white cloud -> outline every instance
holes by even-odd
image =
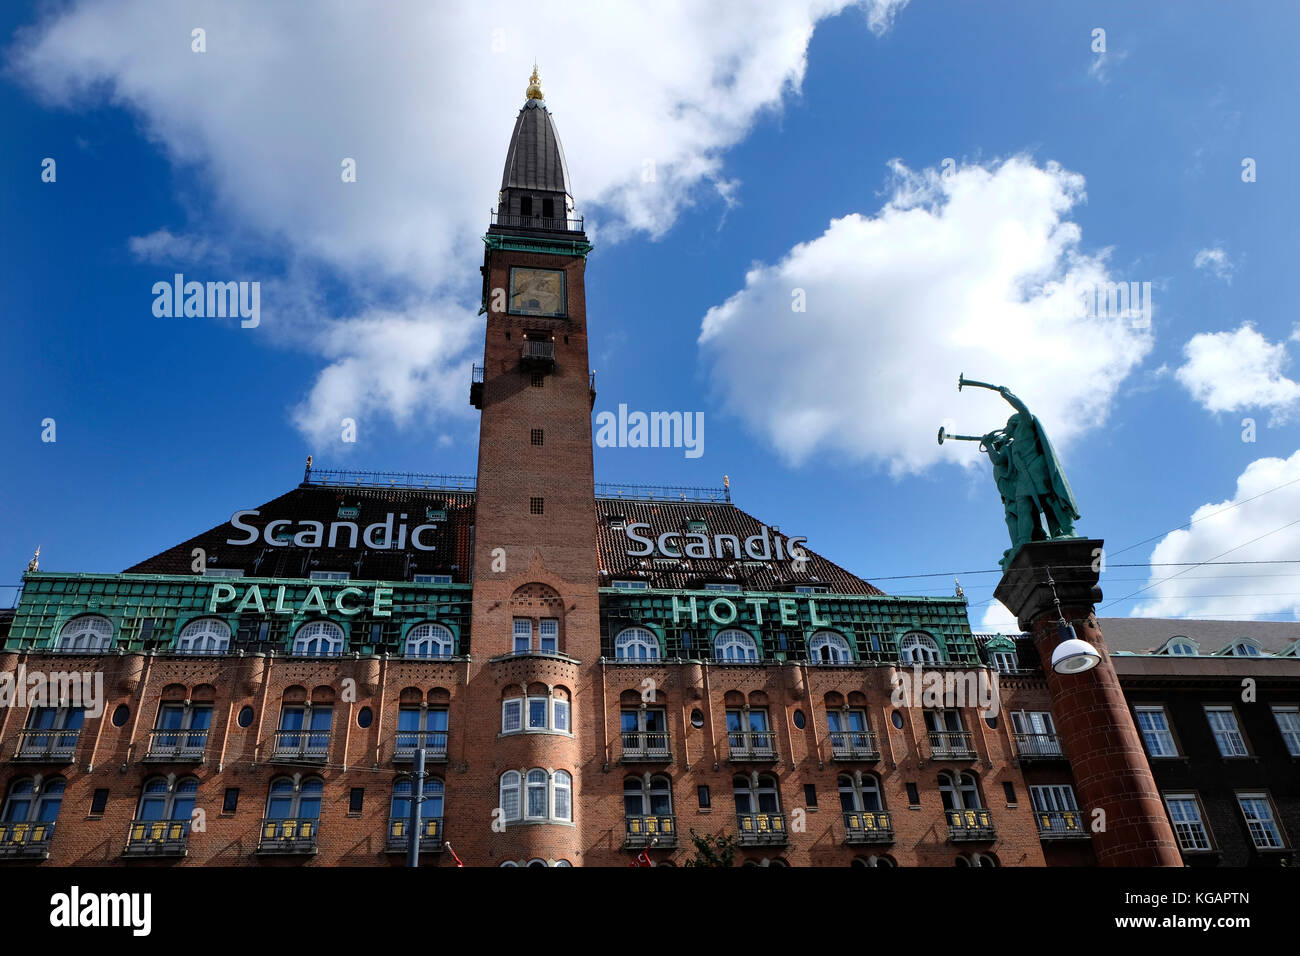
[[[1016,617],[999,601],[995,599],[986,605],[981,624],[977,629],[981,632],[998,633],[1010,635],[1022,633]]]
[[[1103,85],[1109,82],[1109,71],[1111,66],[1121,64],[1128,56],[1127,51],[1109,51],[1094,54],[1088,68],[1088,75]]]
[[[1287,459],[1265,458],[1254,461],[1239,475],[1234,496],[1227,500],[1201,506],[1192,514],[1190,527],[1167,534],[1151,553],[1152,565],[1201,562],[1206,560],[1243,561],[1294,560],[1300,552],[1300,450]],[[1247,618],[1263,615],[1300,614],[1300,572],[1289,565],[1210,565],[1188,570],[1172,567],[1152,567],[1149,589],[1133,611],[1133,616]]]
[[[209,260],[223,251],[202,235],[190,234],[176,235],[164,227],[142,236],[136,236],[128,238],[128,249],[141,261],[166,265]]]
[[[1089,256],[1079,252],[1080,228],[1066,217],[1083,196],[1084,178],[1050,162],[1041,167],[1019,156],[988,167],[967,166],[947,176],[930,169],[916,174],[895,163],[892,193],[876,216],[854,214],[832,221],[823,235],[793,248],[780,263],[754,266],[740,291],[705,314],[700,341],[713,366],[713,379],[726,406],[794,464],[818,455],[882,464],[897,476],[955,460],[973,466],[979,454],[971,443],[937,445],[935,435],[941,423],[951,432],[978,434],[1002,426],[1011,410],[998,396],[977,388],[956,393],[957,373],[1012,388],[1043,421],[1059,450],[1104,420],[1120,383],[1151,349],[1151,330],[1117,315],[1078,315],[1069,290],[1110,281],[1103,255]],[[806,293],[806,312],[791,311],[795,288]]]
[[[1231,283],[1235,267],[1221,246],[1209,248],[1204,248],[1196,252],[1193,262],[1194,268],[1206,271],[1215,277]]]
[[[332,273],[363,306],[359,314],[422,299],[425,310],[450,316],[448,301],[477,307],[479,240],[496,194],[506,146],[534,55],[564,143],[578,202],[604,240],[637,231],[661,235],[686,206],[707,196],[735,202],[735,184],[723,171],[722,153],[745,136],[757,117],[800,86],[813,27],[851,4],[849,0],[774,0],[761,4],[676,0],[644,5],[547,0],[449,5],[414,1],[359,5],[349,0],[319,0],[305,17],[300,6],[240,0],[214,5],[120,0],[59,5],[9,50],[9,69],[50,102],[75,107],[107,101],[135,113],[144,132],[176,165],[195,171],[212,202],[196,210],[188,247],[167,228],[131,243],[137,254],[159,257],[227,246],[231,234],[277,243],[294,276]],[[350,355],[366,366],[366,352],[338,336],[330,321],[263,302],[266,331],[333,360],[298,420],[330,407],[368,376],[338,374]],[[863,0],[858,5],[874,33],[883,33],[907,0]],[[352,391],[350,402],[373,402],[399,416],[401,390]],[[454,371],[442,354],[417,350],[433,364],[409,371],[422,380]],[[357,160],[357,183],[340,182],[343,158]],[[191,29],[205,29],[207,53],[191,51]],[[642,182],[647,160],[655,167],[653,182]]]
[[[1184,345],[1185,362],[1175,373],[1176,378],[1206,410],[1216,413],[1262,408],[1271,410],[1273,423],[1283,423],[1300,399],[1300,385],[1281,373],[1289,361],[1285,343],[1272,344],[1248,323],[1232,332],[1198,333]]]

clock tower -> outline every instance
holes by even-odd
[[[496,210],[484,239],[483,306],[486,318],[484,359],[471,387],[471,401],[481,412],[473,554],[471,705],[485,745],[470,751],[475,790],[488,797],[501,820],[494,828],[495,861],[581,859],[579,795],[581,768],[592,759],[581,742],[590,740],[601,700],[583,698],[600,652],[591,412],[595,389],[589,370],[583,270],[591,247],[575,209],[564,153],[535,68],[509,142]],[[516,729],[515,700],[522,701]]]

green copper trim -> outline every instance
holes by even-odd
[[[586,241],[549,239],[540,237],[532,237],[528,238],[492,233],[481,237],[489,249],[533,252],[559,254],[579,255],[585,258],[594,246]]]

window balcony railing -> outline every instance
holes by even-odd
[[[784,814],[777,812],[766,812],[762,813],[743,813],[737,815],[738,825],[738,842],[745,846],[770,845],[783,845],[787,843],[787,828]]]
[[[890,814],[885,811],[856,811],[843,814],[846,833],[845,844],[894,843],[894,835]]]
[[[417,749],[424,748],[426,752],[426,761],[435,762],[443,762],[447,761],[448,741],[448,731],[400,731],[396,733],[393,761],[402,763],[413,762]]]
[[[80,732],[79,730],[24,730],[20,732],[17,751],[12,760],[21,761],[60,763],[69,763],[73,761]]]
[[[775,741],[775,733],[768,731],[728,732],[729,757],[730,761],[744,761],[767,762],[776,760]]]
[[[526,369],[543,370],[553,369],[555,365],[555,342],[539,340],[526,340],[520,348],[521,366]]]
[[[330,731],[276,731],[272,760],[282,762],[324,763],[327,759],[330,739]]]
[[[190,820],[155,821],[137,820],[130,824],[124,856],[136,857],[151,856],[184,856],[187,852],[187,844],[190,827]]]
[[[155,730],[151,732],[149,748],[143,760],[150,762],[199,762],[203,760],[207,743],[209,730]]]
[[[269,855],[282,854],[316,854],[318,847],[318,820],[314,818],[291,818],[271,819],[262,820],[260,836],[257,853]]]
[[[472,369],[470,393],[470,405],[481,410],[483,401],[484,375],[484,366],[474,365]]]
[[[622,762],[662,763],[671,761],[668,733],[650,732],[622,732]]]
[[[422,817],[420,821],[419,852],[441,852],[443,848],[443,817]],[[409,851],[409,818],[390,818],[387,832],[386,851],[392,853]]]
[[[672,848],[678,845],[675,815],[650,815],[648,816],[629,816],[625,818],[625,848]]]
[[[55,830],[55,822],[30,822],[14,823],[0,823],[0,859],[32,859],[43,860],[48,858],[50,843]]]
[[[932,731],[928,733],[931,759],[938,760],[971,760],[977,757],[972,745],[972,734],[968,732],[943,731],[939,732]]]
[[[1044,760],[1048,761],[1065,759],[1065,755],[1061,746],[1059,734],[1044,734],[1012,733],[1018,757],[1023,761]]]
[[[947,810],[946,815],[949,827],[949,840],[955,842],[988,842],[996,839],[996,832],[992,822],[990,813],[987,809]]]
[[[1066,810],[1064,811],[1037,811],[1035,815],[1037,821],[1040,838],[1044,840],[1073,839],[1089,839],[1089,833],[1084,824],[1084,819],[1078,810]]]
[[[874,731],[831,731],[829,735],[833,759],[844,761],[877,761],[880,757]]]

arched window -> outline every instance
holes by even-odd
[[[672,816],[672,806],[671,783],[667,776],[657,775],[650,778],[648,788],[644,777],[626,777],[624,784],[625,817],[660,816]]]
[[[853,659],[849,644],[840,634],[828,631],[821,631],[812,636],[809,647],[811,660],[815,662],[828,663],[850,663]]]
[[[939,786],[944,809],[949,810],[981,809],[982,805],[975,775],[965,771],[957,774],[946,772],[939,774]]]
[[[733,779],[733,789],[737,813],[743,815],[757,813],[761,814],[780,813],[779,796],[775,776],[764,774],[757,777],[757,784],[750,776],[736,775]]]
[[[619,660],[658,660],[660,653],[659,643],[654,634],[646,628],[630,627],[621,631],[617,636],[615,642],[615,657]]]
[[[62,627],[57,642],[56,649],[60,651],[81,652],[95,652],[112,648],[114,641],[114,631],[112,623],[107,618],[97,615],[82,615],[71,620]]]
[[[902,637],[899,646],[899,656],[901,661],[905,663],[934,663],[941,661],[941,653],[937,643],[930,635],[920,632],[909,632]]]
[[[726,629],[717,634],[714,643],[714,656],[717,661],[757,661],[758,657],[757,646],[753,638],[747,632],[737,629]]]
[[[342,653],[344,644],[344,633],[342,628],[334,622],[322,620],[308,623],[298,630],[293,643],[292,652],[293,656],[305,656],[318,657],[337,656]]]
[[[175,648],[177,653],[198,654],[218,654],[227,652],[231,636],[231,629],[223,620],[216,618],[201,618],[186,625],[177,637]]]
[[[1240,640],[1231,645],[1227,652],[1229,656],[1246,657],[1257,657],[1261,656],[1261,651],[1254,643],[1246,640]]]
[[[895,867],[896,864],[893,859],[887,856],[882,856],[873,855],[866,857],[855,857],[852,861],[850,865],[860,867]]]
[[[431,658],[443,658],[452,656],[454,652],[454,637],[450,629],[440,624],[429,622],[417,625],[408,632],[405,648],[406,657]]]
[[[845,813],[869,811],[879,812],[884,809],[878,779],[872,774],[863,774],[860,783],[848,775],[839,775],[838,785],[842,809]]]
[[[421,819],[439,819],[443,817],[445,788],[443,781],[435,777],[426,777],[423,790],[424,801],[421,807]],[[410,816],[413,787],[410,778],[404,778],[395,782],[393,786],[390,813],[390,821],[408,821]]]
[[[193,777],[186,777],[170,785],[166,778],[157,777],[145,782],[139,804],[136,819],[140,821],[188,821],[192,818],[198,789],[198,780]]]
[[[1194,642],[1187,638],[1182,636],[1176,636],[1170,640],[1166,648],[1166,653],[1175,656],[1197,656],[1199,653],[1198,647]]]
[[[502,811],[502,816],[505,821],[516,821],[521,819],[521,774],[517,771],[512,770],[506,772],[502,775],[500,783],[499,806]]]
[[[66,785],[64,778],[41,779],[40,786],[31,778],[21,778],[13,782],[6,797],[0,822],[7,823],[54,822],[58,816]]]
[[[319,778],[313,777],[307,779],[297,786],[292,778],[282,777],[272,781],[267,801],[267,818],[273,820],[315,820],[319,818],[323,789],[323,781]]]
[[[572,820],[572,777],[567,771],[560,770],[555,773],[553,780],[553,819],[568,822]]]

